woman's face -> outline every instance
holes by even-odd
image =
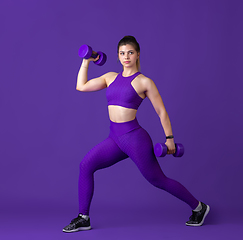
[[[118,56],[121,63],[124,67],[132,67],[136,66],[137,59],[139,58],[139,53],[137,53],[137,52],[132,45],[128,44],[127,45],[123,45],[119,47],[119,49]]]

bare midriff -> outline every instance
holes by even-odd
[[[116,122],[119,123],[131,121],[135,119],[136,117],[137,110],[135,109],[126,108],[121,106],[113,105],[109,105],[108,107],[109,117],[112,122]]]

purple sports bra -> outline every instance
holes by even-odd
[[[140,97],[131,84],[132,80],[136,77],[142,73],[138,72],[128,77],[122,77],[122,72],[117,75],[117,76],[115,80],[111,83],[107,89],[106,94],[108,105],[116,105],[121,106],[127,108],[135,109],[137,110],[143,100],[144,99]]]

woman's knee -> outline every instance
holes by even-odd
[[[168,179],[160,168],[156,167],[158,168],[154,168],[146,169],[148,168],[142,169],[140,167],[140,170],[142,174],[148,182],[157,187],[161,189],[165,189]]]
[[[93,160],[88,157],[86,155],[82,160],[79,165],[80,173],[89,173],[93,174],[96,170],[96,164],[95,166],[94,161],[91,161]]]
[[[164,177],[162,178],[158,176],[154,176],[150,177],[146,177],[147,181],[149,182],[154,186],[161,189],[164,189],[164,187],[166,180]]]

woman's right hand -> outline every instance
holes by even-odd
[[[95,58],[93,58],[91,57],[87,59],[83,58],[82,64],[81,65],[81,69],[83,67],[87,69],[88,69],[89,65],[90,62],[93,61],[97,61],[99,59],[99,55]]]
[[[89,61],[94,61],[94,62],[98,60],[99,59],[99,55],[95,58],[90,57],[89,59],[82,59],[88,61],[91,62]],[[94,54],[98,54],[97,53],[93,51],[92,53]]]

